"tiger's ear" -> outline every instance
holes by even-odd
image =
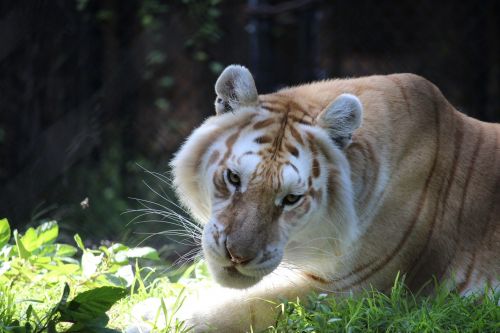
[[[250,106],[258,104],[258,95],[253,77],[248,69],[243,66],[237,65],[231,65],[226,67],[217,80],[215,86],[215,91],[217,95],[215,103],[216,113],[220,114],[232,111],[241,106]]]
[[[361,126],[363,109],[361,102],[357,97],[351,94],[343,94],[338,97],[318,115],[317,124],[326,130],[335,143],[342,149],[347,147],[351,142],[352,135],[355,130]]]

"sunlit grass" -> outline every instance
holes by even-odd
[[[489,296],[479,294],[463,297],[442,287],[437,286],[437,292],[430,296],[420,296],[411,294],[401,280],[397,281],[389,294],[385,294],[375,290],[365,291],[362,295],[345,297],[328,296],[324,294],[310,296],[307,301],[301,300],[290,302],[284,302],[280,307],[280,314],[275,325],[267,330],[268,333],[275,332],[500,332],[500,293],[493,294],[491,290],[485,290]]]

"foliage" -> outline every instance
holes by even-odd
[[[115,244],[109,247],[102,246],[94,250],[84,248],[80,235],[75,235],[76,247],[66,244],[56,243],[59,231],[56,221],[45,222],[36,228],[29,228],[22,236],[17,230],[11,231],[7,219],[0,219],[0,332],[45,332],[115,332],[115,330],[105,328],[109,320],[106,312],[119,300],[126,296],[129,288],[137,281],[129,261],[139,259],[158,260],[158,254],[152,248],[130,248],[122,244]],[[76,260],[75,255],[81,250],[81,261]]]
[[[207,52],[208,46],[218,41],[222,35],[218,22],[221,13],[219,8],[223,0],[176,0],[166,4],[158,0],[145,0],[141,4],[138,14],[140,20],[143,27],[149,29],[155,34],[161,34],[160,30],[161,26],[162,16],[169,12],[173,6],[175,10],[186,12],[189,25],[193,27],[192,32],[185,42],[185,46],[191,49],[193,58],[198,61],[203,62],[209,59]],[[151,63],[160,64],[165,62],[167,55],[158,49],[150,53],[148,57]],[[210,68],[217,66],[217,62],[210,62]],[[156,35],[154,39],[159,40],[160,36]]]

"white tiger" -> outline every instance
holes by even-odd
[[[269,95],[258,95],[252,76],[246,68],[232,65],[225,69],[216,83],[216,113],[191,134],[172,162],[175,188],[182,203],[204,227],[202,241],[204,257],[215,280],[223,286],[234,289],[215,289],[191,301],[184,316],[196,332],[239,332],[260,330],[273,323],[276,313],[274,303],[281,297],[292,299],[305,296],[313,291],[336,293],[355,292],[370,285],[384,291],[392,285],[397,272],[405,273],[410,288],[417,289],[434,276],[445,282],[454,278],[454,286],[462,293],[497,285],[500,265],[500,126],[481,122],[457,112],[434,85],[422,78],[411,74],[366,77],[357,79],[323,81],[285,89]]]

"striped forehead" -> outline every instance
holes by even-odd
[[[311,153],[306,145],[304,145],[305,140],[300,133],[300,123],[293,126],[290,122],[285,129],[282,122],[273,115],[264,114],[254,118],[252,124],[243,129],[239,130],[237,138],[231,148],[231,156],[228,155],[227,166],[238,172],[245,179],[251,179],[255,182],[265,182],[278,188],[287,188],[291,190],[306,184],[306,180],[310,173]]]

